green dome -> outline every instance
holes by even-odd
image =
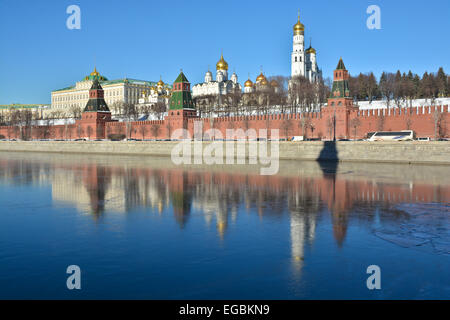
[[[85,81],[89,80],[93,80],[97,79],[99,81],[105,81],[109,80],[105,77],[99,74],[95,67],[94,70],[90,75],[85,77],[84,79]]]

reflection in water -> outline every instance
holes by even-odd
[[[53,204],[64,204],[76,207],[79,212],[92,215],[95,220],[110,212],[127,213],[139,207],[151,208],[160,215],[172,212],[179,227],[183,228],[188,224],[192,211],[203,214],[206,225],[215,224],[218,236],[224,240],[230,222],[236,221],[239,211],[255,211],[261,219],[269,216],[274,218],[289,215],[292,264],[298,272],[303,268],[305,246],[310,245],[314,242],[318,218],[331,219],[333,234],[337,246],[344,246],[349,220],[374,220],[376,209],[403,203],[448,203],[450,198],[450,186],[446,178],[450,176],[449,167],[436,167],[383,164],[345,164],[306,162],[282,162],[280,173],[275,176],[260,176],[257,171],[247,173],[248,167],[231,166],[225,167],[202,167],[186,168],[173,166],[165,159],[154,159],[142,157],[114,157],[90,156],[88,160],[81,156],[47,155],[30,155],[16,154],[0,157],[0,181],[17,184],[51,185]],[[376,217],[383,222],[398,219],[398,211]],[[359,212],[353,208],[364,208],[364,215]]]

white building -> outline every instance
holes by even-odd
[[[224,59],[222,54],[220,59],[216,65],[216,78],[214,81],[212,73],[208,70],[205,75],[204,82],[194,85],[192,89],[192,94],[193,98],[210,95],[226,95],[226,94],[238,91],[241,92],[242,90],[241,86],[238,82],[238,76],[234,72],[228,80],[228,63]]]
[[[139,102],[138,107],[147,106],[152,107],[159,103],[164,103],[167,107],[170,97],[171,93],[171,89],[165,85],[161,78],[156,86],[152,86],[149,91],[145,90],[143,91],[141,97],[139,98]]]
[[[115,80],[109,80],[105,77],[99,74],[96,69],[88,76],[79,81],[73,86],[57,90],[51,92],[51,111],[62,111],[63,114],[67,116],[71,116],[73,108],[83,109],[89,99],[89,90],[92,85],[94,78],[97,78],[104,90],[104,99],[110,108],[112,113],[116,113],[114,106],[115,103],[128,103],[135,104],[139,103],[139,99],[144,91],[150,91],[151,88],[157,86],[157,82],[146,81],[126,78]],[[165,88],[169,89],[169,86],[164,85]]]
[[[304,33],[305,29],[304,25],[300,21],[300,16],[299,14],[297,23],[294,25],[293,30],[294,33],[293,38],[293,50],[291,56],[291,77],[294,78],[300,76],[302,76],[308,79],[312,82],[318,82],[322,76],[322,72],[319,68],[317,63],[316,50],[310,46],[309,48],[305,50],[305,46]]]

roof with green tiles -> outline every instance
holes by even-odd
[[[194,109],[194,105],[192,97],[190,91],[177,91],[172,93],[170,101],[170,109],[172,110],[193,109]]]
[[[108,112],[110,111],[103,97],[103,95],[100,96],[102,97],[90,98],[88,101],[84,110],[84,112],[100,112],[98,111],[104,112]],[[91,87],[90,91],[94,90],[97,91],[103,91],[102,87],[97,79],[94,79],[93,83]]]
[[[333,84],[332,90],[330,94],[330,98],[349,98],[350,94],[349,95],[350,92],[349,87],[348,80],[342,80],[338,81],[334,81]]]
[[[332,89],[330,94],[330,98],[349,98],[350,96],[349,83],[347,79],[344,79],[340,80],[334,80],[333,83]],[[341,57],[337,66],[336,70],[346,70],[344,63],[342,58]]]
[[[180,72],[179,76],[178,76],[174,82],[175,83],[180,83],[182,82],[189,83],[188,79],[186,77],[183,72]]]
[[[342,57],[341,57],[337,66],[336,70],[346,70]]]
[[[128,83],[136,85],[154,86],[156,87],[157,86],[157,82],[152,81],[140,80],[136,79],[124,78],[125,79],[121,79],[102,81],[100,79],[100,84],[104,87],[106,86],[124,83]],[[55,92],[66,91],[75,89],[75,84],[74,86],[65,87],[65,88],[59,89],[52,91]],[[171,89],[172,89],[172,85],[165,84],[164,87]],[[89,81],[91,79],[89,79],[85,81]]]
[[[185,89],[184,85],[182,89],[173,91],[170,100],[170,105],[169,105],[171,110],[194,109],[194,105],[190,89]],[[179,75],[176,79],[174,83],[185,83],[189,84],[189,82],[185,75],[181,71]]]

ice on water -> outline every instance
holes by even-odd
[[[375,231],[375,235],[380,238],[405,248],[418,248],[438,254],[443,254],[450,255],[450,204],[433,203],[427,204],[400,204],[393,207],[394,210],[402,211],[407,216],[402,222],[393,224],[384,225]]]

